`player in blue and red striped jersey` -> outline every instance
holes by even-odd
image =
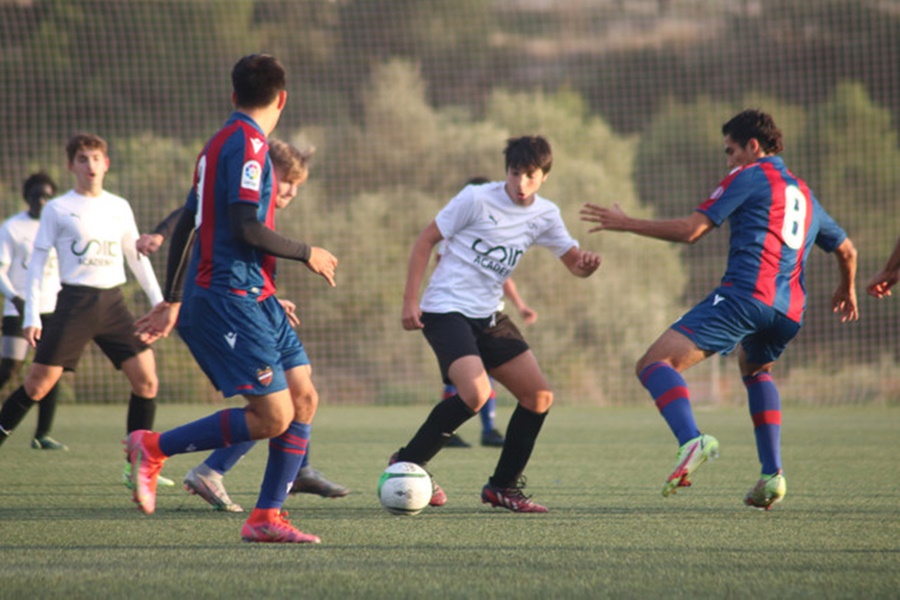
[[[720,286],[661,335],[638,362],[635,370],[680,444],[675,468],[661,491],[665,497],[690,484],[691,474],[708,459],[718,454],[718,442],[712,435],[701,435],[692,413],[687,386],[680,373],[717,352],[728,353],[739,344],[739,365],[747,393],[763,475],[744,498],[747,505],[768,509],[786,494],[780,451],[781,410],[779,393],[771,375],[772,367],[802,325],[806,301],[804,277],[806,262],[813,245],[835,254],[841,280],[832,298],[833,311],[840,314],[842,323],[859,319],[855,287],[856,249],[844,231],[821,206],[804,181],[789,171],[778,154],[783,149],[780,131],[769,114],[747,109],[722,125],[727,166],[733,170],[690,217],[671,220],[648,220],[629,217],[616,205],[608,208],[586,203],[581,212],[583,220],[601,224],[589,231],[625,231],[672,242],[693,243],[728,219],[731,232],[728,264]]]
[[[266,275],[274,275],[274,256],[298,260],[333,286],[337,259],[327,251],[283,237],[272,229],[276,189],[266,138],[276,126],[287,99],[285,70],[275,57],[260,54],[243,57],[232,70],[234,113],[198,156],[193,186],[171,240],[165,299],[137,323],[141,339],[149,342],[168,334],[177,319],[179,333],[206,374],[225,396],[243,395],[249,403],[242,409],[228,409],[163,433],[141,430],[128,435],[127,447],[136,479],[134,500],[145,514],[155,512],[156,474],[167,457],[177,454],[213,449],[269,438],[269,458],[256,506],[242,528],[242,539],[249,542],[318,543],[320,538],[294,529],[281,509],[304,457],[318,400],[306,354],[291,326],[286,311],[267,287]],[[192,241],[194,245],[187,270],[182,267]]]

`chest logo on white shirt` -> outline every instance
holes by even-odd
[[[112,265],[119,256],[119,244],[117,241],[92,239],[87,241],[82,248],[77,247],[79,240],[73,240],[70,249],[73,255],[78,257],[79,265],[93,267],[102,267]]]
[[[512,247],[502,246],[491,246],[485,240],[478,238],[472,244],[471,249],[476,255],[473,261],[476,265],[499,274],[502,277],[507,277],[511,272],[524,252],[524,250]]]

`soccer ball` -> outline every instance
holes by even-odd
[[[428,505],[432,495],[432,483],[429,474],[421,467],[414,463],[408,462],[398,462],[387,467],[379,479],[377,490],[378,497],[383,507],[390,513],[400,515],[415,515],[421,512]]]

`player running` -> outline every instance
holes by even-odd
[[[651,220],[628,217],[616,204],[611,209],[587,203],[581,211],[583,220],[601,224],[589,231],[624,231],[672,242],[694,243],[728,219],[731,233],[727,267],[720,286],[661,335],[637,363],[636,373],[679,442],[676,467],[661,489],[664,497],[675,493],[679,487],[689,486],[694,471],[718,453],[719,443],[712,435],[701,434],[693,417],[687,385],[680,373],[717,352],[727,354],[739,344],[739,366],[747,392],[762,475],[745,497],[745,504],[768,510],[787,493],[780,452],[781,406],[779,393],[771,374],[772,366],[801,327],[806,304],[805,267],[813,244],[835,254],[841,279],[832,299],[833,310],[845,322],[859,319],[855,287],[856,249],[844,231],[821,206],[805,182],[789,171],[778,154],[782,151],[782,134],[769,114],[746,109],[722,126],[727,167],[733,170],[689,217],[670,220]]]
[[[600,267],[601,256],[580,249],[565,227],[558,206],[536,194],[549,175],[553,160],[550,145],[542,136],[527,136],[508,140],[505,150],[506,180],[464,188],[419,235],[412,248],[403,300],[402,323],[405,330],[422,329],[438,360],[442,376],[456,387],[457,393],[437,404],[412,439],[391,458],[391,462],[406,461],[425,466],[444,446],[455,430],[482,409],[491,394],[490,374],[514,395],[518,402],[508,425],[504,444],[494,473],[482,490],[482,502],[517,512],[547,513],[547,509],[525,496],[523,474],[554,396],[536,358],[512,320],[497,310],[503,291],[503,285],[530,246],[537,244],[550,249],[574,276],[589,277]],[[419,293],[432,250],[444,238],[448,245],[419,302]],[[431,506],[445,505],[447,496],[435,482]]]
[[[147,515],[155,511],[157,473],[168,456],[212,449],[268,438],[269,457],[257,503],[241,530],[242,539],[249,542],[320,543],[320,538],[294,528],[281,510],[305,454],[318,401],[305,351],[291,327],[287,313],[274,295],[265,295],[266,273],[273,274],[275,257],[299,260],[333,286],[337,259],[327,251],[283,237],[271,228],[276,201],[267,137],[276,127],[287,100],[286,75],[283,66],[272,55],[256,54],[242,57],[232,69],[234,113],[199,154],[192,188],[172,239],[167,271],[166,298],[138,323],[138,331],[148,341],[168,334],[177,319],[179,333],[213,384],[226,396],[243,395],[247,401],[246,408],[225,410],[165,432],[137,431],[128,436],[127,448],[137,479],[133,499]],[[195,243],[187,270],[181,262],[192,239]],[[183,298],[180,282],[185,273]]]

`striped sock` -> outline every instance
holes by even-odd
[[[687,385],[680,373],[666,363],[662,362],[656,362],[646,367],[640,374],[640,380],[643,386],[649,391],[655,402],[658,409],[681,445],[700,435],[699,431],[692,412]]]
[[[189,452],[193,452],[220,448],[245,442],[251,439],[243,408],[229,408],[160,434],[159,444],[161,451],[167,456]]]
[[[278,437],[269,439],[269,456],[258,500],[256,505],[256,509],[280,509],[287,498],[289,489],[297,475],[308,445],[311,431],[311,425],[295,421],[291,423],[287,431]]]
[[[769,372],[761,372],[756,375],[745,377],[743,381],[748,393],[748,404],[751,417],[753,421],[758,454],[762,467],[762,474],[768,475],[778,473],[782,468],[780,452],[781,410],[780,394]]]
[[[204,462],[206,466],[220,474],[224,474],[231,470],[255,445],[256,441],[250,440],[214,450],[207,458]]]

